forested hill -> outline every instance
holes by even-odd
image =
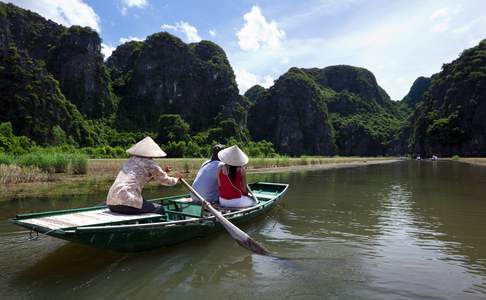
[[[186,143],[197,136],[197,143],[225,142],[230,136],[245,142],[250,140],[246,128],[246,117],[249,102],[239,94],[233,71],[223,50],[210,41],[188,44],[165,32],[152,34],[143,42],[129,42],[118,47],[108,61],[104,63],[101,51],[101,40],[98,33],[87,27],[72,26],[68,28],[45,19],[33,12],[0,2],[0,102],[3,108],[0,112],[0,122],[10,122],[15,134],[27,136],[40,145],[55,145],[70,143],[79,146],[97,146],[101,145],[126,146],[147,134],[164,141],[182,141]],[[167,131],[166,124],[174,124],[174,132]]]
[[[126,147],[146,135],[151,135],[173,155],[200,156],[208,153],[199,149],[217,142],[247,145],[260,141],[265,153],[273,154],[269,140],[279,153],[291,155],[381,155],[416,152],[425,155],[486,155],[486,136],[485,129],[486,101],[484,92],[486,84],[485,41],[466,51],[454,62],[444,65],[443,70],[431,78],[418,78],[403,101],[392,101],[369,70],[345,65],[306,69],[292,68],[278,78],[273,86],[267,89],[257,85],[240,96],[233,70],[222,48],[210,41],[187,44],[166,32],[154,33],[142,41],[133,41],[120,45],[105,62],[101,53],[101,40],[98,33],[87,27],[59,25],[32,12],[0,2],[0,120],[4,129],[10,127],[29,146],[31,140],[39,145],[112,146]],[[12,141],[0,132],[0,151],[10,151]]]
[[[273,87],[266,90],[260,87],[252,87],[246,94],[254,103],[249,113],[248,125],[252,136],[257,139],[271,140],[280,152],[296,155],[300,154],[383,155],[388,154],[388,146],[397,136],[406,118],[406,112],[398,103],[391,100],[384,90],[378,85],[373,74],[366,69],[343,65],[339,65],[320,69],[304,69],[292,68],[278,79]]]
[[[459,58],[450,63],[443,65],[441,72],[432,76],[432,81],[429,89],[425,92],[421,102],[417,106],[410,121],[411,132],[408,138],[409,150],[416,153],[423,153],[427,155],[436,154],[443,155],[486,156],[486,40],[482,40],[477,46],[463,51]]]

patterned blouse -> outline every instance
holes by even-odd
[[[171,177],[159,167],[153,159],[141,157],[133,156],[124,164],[108,193],[106,204],[109,205],[124,205],[138,208],[142,208],[143,199],[141,194],[143,188],[146,183],[153,179],[158,180],[161,184],[169,186],[175,185],[177,182],[177,178]]]

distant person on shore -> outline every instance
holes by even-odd
[[[243,166],[247,164],[249,160],[246,154],[236,145],[234,145],[219,152],[218,157],[224,164],[219,169],[218,173],[219,195],[219,203],[221,207],[228,207],[237,208],[248,207],[256,204],[256,201],[250,197],[247,188],[246,172]]]
[[[117,213],[126,214],[155,213],[164,214],[164,209],[162,205],[146,201],[142,197],[142,190],[145,184],[151,180],[154,179],[164,185],[171,186],[176,184],[181,176],[179,172],[176,172],[176,177],[169,176],[166,172],[171,171],[171,167],[167,166],[163,169],[157,165],[153,158],[166,156],[166,154],[150,137],[146,137],[126,151],[131,156],[124,164],[108,193],[106,203],[110,210]]]
[[[213,147],[212,151],[212,155],[210,159],[204,162],[198,172],[192,186],[203,198],[211,203],[216,203],[219,199],[218,174],[219,168],[224,164],[219,160],[218,153],[226,147],[220,144],[218,144]],[[201,202],[196,196],[191,194],[192,200],[195,202]]]

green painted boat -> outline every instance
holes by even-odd
[[[102,206],[34,213],[20,214],[8,221],[14,224],[27,228],[34,232],[39,233],[74,242],[117,251],[132,252],[149,250],[186,241],[194,238],[207,236],[224,229],[214,217],[205,211],[201,211],[201,206],[192,202],[188,202],[189,194],[181,195],[150,200],[162,204],[166,211],[165,215],[152,214],[124,215],[111,212],[106,206]],[[276,205],[288,189],[288,184],[258,182],[250,184],[251,189],[258,200],[257,204],[251,207],[242,209],[221,209],[224,216],[236,225],[247,223],[257,217],[267,213]]]

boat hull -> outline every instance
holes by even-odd
[[[135,223],[93,226],[84,226],[73,228],[52,230],[47,228],[39,227],[30,229],[55,237],[74,242],[106,249],[125,252],[132,252],[145,251],[180,243],[196,238],[208,236],[224,229],[216,219],[212,215],[202,218],[190,217],[180,220],[161,222],[154,221],[140,224]],[[259,217],[266,214],[281,200],[289,185],[282,184],[262,183],[251,184],[254,188],[259,187],[272,188],[277,191],[272,198],[268,196],[263,202],[261,199],[262,192],[256,194],[260,202],[257,206],[239,211],[235,211],[224,214],[226,218],[236,225],[246,224]],[[11,220],[12,223],[28,228],[21,218]]]

